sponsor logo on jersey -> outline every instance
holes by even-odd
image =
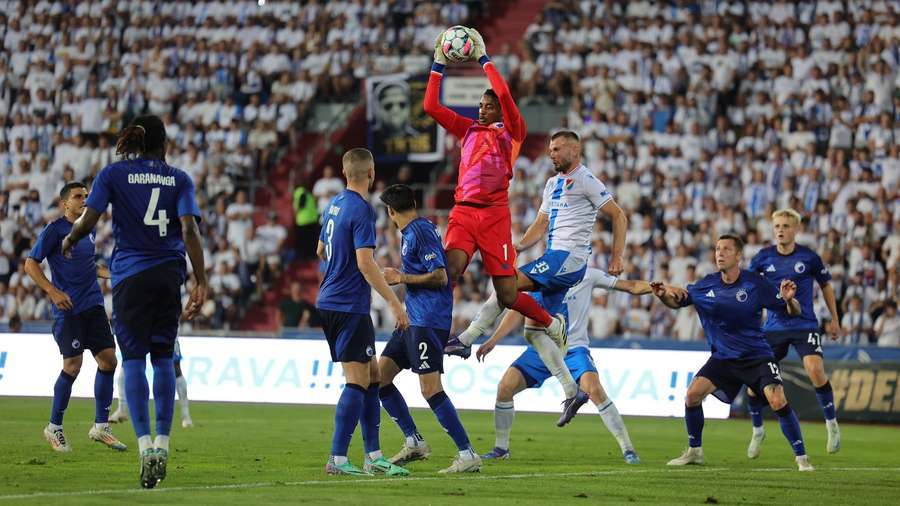
[[[705,295],[709,298],[714,298],[716,297],[714,292],[711,288]]]
[[[766,268],[766,272],[776,272],[776,269],[773,264],[771,264]]]
[[[800,274],[804,272],[805,272],[806,268],[805,264],[802,262],[798,262],[794,265],[794,269],[796,273]]]
[[[748,297],[748,294],[746,290],[742,289],[738,290],[735,295],[737,301],[742,303],[747,301]]]
[[[437,254],[432,252],[433,253],[429,253],[424,256],[424,260],[428,261],[432,260],[436,258]]]

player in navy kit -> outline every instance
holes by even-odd
[[[388,267],[383,271],[388,284],[404,284],[406,288],[406,305],[410,320],[410,328],[396,331],[382,353],[379,363],[381,378],[380,398],[385,410],[397,423],[406,437],[405,445],[390,461],[398,465],[429,457],[430,448],[418,432],[405,400],[392,381],[401,370],[408,369],[419,375],[421,391],[439,422],[456,444],[459,454],[448,468],[438,471],[442,473],[479,472],[482,460],[472,449],[469,439],[453,404],[443,389],[441,378],[443,370],[443,350],[449,337],[452,319],[452,294],[447,272],[447,260],[437,228],[428,220],[418,216],[413,190],[405,185],[393,185],[383,191],[380,198],[387,206],[389,219],[401,230],[402,271]]]
[[[108,270],[98,267],[95,262],[94,236],[92,231],[90,241],[84,241],[75,248],[70,258],[63,257],[60,250],[62,238],[70,232],[73,222],[82,214],[88,190],[83,183],[73,182],[65,185],[60,192],[60,203],[64,216],[47,225],[39,236],[25,263],[25,271],[38,286],[47,293],[53,305],[54,322],[52,331],[63,358],[63,369],[55,382],[53,404],[49,425],[44,428],[44,435],[55,451],[66,452],[71,450],[63,430],[63,416],[71,395],[72,386],[81,369],[84,349],[90,349],[98,366],[94,382],[95,408],[95,423],[89,431],[89,438],[123,452],[127,447],[114,437],[109,427],[109,412],[113,391],[113,377],[117,364],[114,341],[103,305],[103,298],[97,279],[98,275],[109,278]],[[52,283],[46,277],[40,265],[45,258],[48,262],[52,276]]]
[[[792,318],[777,310],[769,311],[763,328],[766,338],[772,348],[776,363],[785,358],[791,346],[796,350],[802,361],[823,411],[827,430],[827,453],[836,453],[841,447],[840,430],[837,422],[832,388],[824,369],[818,321],[813,307],[814,293],[814,280],[819,284],[831,317],[825,328],[833,341],[842,335],[834,292],[830,283],[831,275],[818,254],[806,247],[795,243],[801,220],[800,214],[792,209],[781,209],[772,214],[775,241],[775,245],[763,249],[750,261],[749,270],[757,272],[775,285],[788,278],[797,284],[797,298],[802,309],[800,317]],[[748,458],[757,458],[765,435],[763,427],[762,409],[766,402],[748,390],[753,433],[748,449]]]
[[[165,163],[166,131],[160,117],[150,115],[136,117],[119,135],[116,152],[124,158],[103,168],[96,176],[83,213],[61,245],[64,254],[75,247],[93,228],[108,206],[112,204],[112,225],[115,244],[110,267],[113,292],[113,308],[116,337],[122,352],[128,403],[140,450],[141,486],[151,489],[166,477],[170,433],[174,408],[175,380],[173,353],[180,318],[192,319],[205,301],[208,288],[198,224],[200,213],[195,198],[194,184],[188,174]],[[150,437],[149,414],[149,388],[145,372],[147,353],[151,355],[157,435],[154,442]],[[186,279],[185,251],[190,258],[196,280],[183,313],[181,306],[181,288]]]
[[[743,242],[735,235],[726,234],[719,237],[715,247],[716,264],[720,272],[711,274],[684,289],[667,287],[657,281],[651,284],[655,295],[667,306],[675,309],[691,305],[695,306],[712,353],[705,365],[697,372],[688,388],[685,401],[685,419],[689,440],[689,448],[679,457],[670,461],[669,465],[703,464],[704,460],[702,445],[702,431],[704,423],[702,402],[710,394],[727,403],[732,402],[744,384],[763,394],[779,418],[782,430],[792,448],[799,471],[813,471],[806,454],[798,419],[787,402],[778,368],[760,325],[763,308],[782,311],[792,316],[801,314],[800,304],[795,298],[796,284],[787,278],[781,282],[780,290],[753,272],[741,269],[739,265]]]
[[[409,475],[408,471],[389,462],[381,453],[379,435],[381,405],[379,401],[379,371],[374,356],[374,328],[370,315],[372,287],[386,300],[400,330],[407,330],[409,319],[399,300],[388,285],[374,258],[376,213],[367,200],[375,176],[373,155],[364,148],[353,148],[342,157],[343,173],[347,180],[347,189],[334,197],[324,211],[324,220],[316,252],[327,264],[316,305],[322,319],[323,329],[330,348],[332,361],[341,363],[346,379],[346,384],[337,403],[331,454],[325,468],[327,474],[362,475],[381,473],[392,476]],[[362,470],[351,464],[346,455],[357,423],[361,425],[366,455]]]

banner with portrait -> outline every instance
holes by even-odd
[[[407,161],[414,162],[430,162],[440,160],[443,155],[444,130],[437,125],[436,121],[424,112],[423,104],[428,75],[413,76],[403,73],[367,78],[366,83],[368,136],[368,144],[377,161],[391,163]]]

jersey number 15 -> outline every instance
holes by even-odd
[[[143,219],[143,223],[148,226],[154,226],[158,227],[159,237],[166,237],[169,220],[167,217],[167,212],[164,208],[157,211],[158,202],[160,193],[160,188],[153,188],[151,192],[150,199]]]

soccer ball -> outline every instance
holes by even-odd
[[[452,62],[463,62],[469,60],[474,53],[474,43],[469,37],[468,31],[464,26],[456,25],[446,30],[443,35],[441,47],[444,55]]]

